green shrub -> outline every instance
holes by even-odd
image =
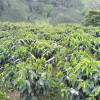
[[[61,61],[58,63],[59,71],[57,74],[57,76],[62,77],[62,81],[64,85],[61,91],[64,93],[63,96],[64,98],[69,98],[69,100],[75,99],[75,100],[77,99],[82,100],[82,99],[86,100],[84,99],[89,98],[92,96],[93,98],[97,98],[97,100],[100,96],[100,83],[99,85],[100,79],[99,81],[100,75],[100,61],[96,61],[92,58],[85,52],[79,51],[81,52],[74,51],[76,52],[72,53],[70,59],[69,57],[69,62],[61,63]],[[67,99],[63,99],[65,100]]]
[[[21,99],[24,100],[35,100],[35,98],[39,98],[41,95],[46,94],[51,90],[53,89],[53,82],[51,78],[52,74],[52,65],[46,65],[46,61],[45,58],[37,59],[36,62],[32,59],[34,58],[28,58],[26,62],[28,63],[20,63],[16,64],[16,66],[13,65],[9,67],[9,65],[5,65],[5,70],[4,68],[3,76],[5,81],[9,80],[14,87],[20,90],[21,95]]]

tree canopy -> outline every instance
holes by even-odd
[[[85,15],[84,25],[89,26],[90,25],[95,26],[99,26],[100,24],[100,10],[89,10],[86,16]]]

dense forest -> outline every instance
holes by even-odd
[[[56,24],[64,22],[75,23],[82,23],[82,19],[83,20],[86,13],[88,9],[100,9],[100,1],[98,0],[0,0],[0,21],[7,21],[18,22],[23,21],[35,23],[39,22],[40,23],[46,22],[47,23]]]

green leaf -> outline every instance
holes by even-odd
[[[94,88],[94,81],[90,81],[90,88]]]
[[[86,74],[88,77],[89,73],[89,68],[87,66],[86,70]]]
[[[46,72],[45,72],[41,74],[42,79],[45,75],[46,77]]]
[[[70,76],[70,77],[71,82],[74,78],[76,74],[74,73],[73,72]]]
[[[87,66],[85,65],[82,69],[82,73],[86,68]]]
[[[62,72],[60,70],[56,75],[56,77],[59,77],[60,76]]]
[[[61,93],[63,93],[67,90],[65,89],[63,89],[62,88]]]
[[[44,85],[44,81],[41,79],[40,78],[39,83],[42,87]]]
[[[25,80],[26,85],[28,88],[28,90],[29,94],[30,94],[32,90],[31,87],[31,82],[30,84],[29,80]]]
[[[96,72],[93,76],[95,83],[96,84],[98,80],[99,76],[98,72],[97,74]]]
[[[96,90],[97,92],[98,86],[95,86],[93,90],[92,91],[93,94]]]
[[[73,80],[72,81],[72,85],[74,88],[75,83],[76,83],[80,73],[82,72],[80,71],[78,71],[75,76]]]

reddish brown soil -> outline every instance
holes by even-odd
[[[14,90],[10,91],[12,92],[7,93],[7,96],[9,96],[9,99],[12,100],[20,100],[20,93],[18,91]]]
[[[57,67],[53,67],[52,71],[52,75],[55,76],[57,69]]]

